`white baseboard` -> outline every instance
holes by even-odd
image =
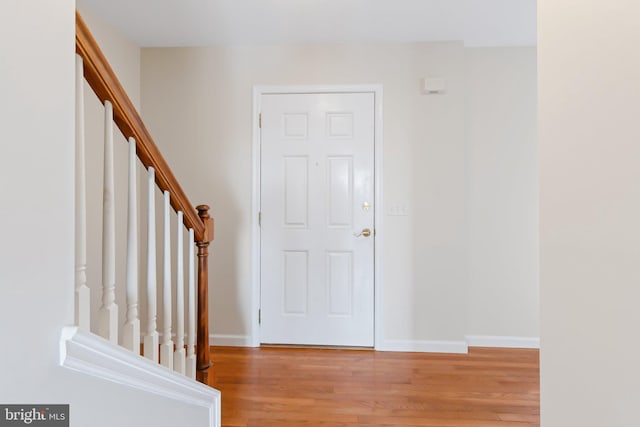
[[[374,348],[379,351],[418,352],[452,353],[465,354],[468,352],[468,347],[486,347],[509,348],[540,348],[540,339],[536,337],[485,336],[470,335],[465,337],[465,341],[449,341],[395,340],[386,340],[380,345],[378,345]],[[210,345],[215,346],[223,346],[254,347],[250,336],[244,335],[210,334]]]
[[[525,348],[540,349],[540,337],[523,337],[501,336],[478,336],[474,335],[472,336],[464,336],[467,342],[469,347],[487,347],[510,348]]]
[[[216,334],[211,334],[209,337],[209,344],[212,346],[224,346],[247,347],[253,347],[251,337],[246,335],[238,335]]]
[[[220,392],[166,368],[112,343],[94,334],[80,331],[77,327],[67,327],[62,330],[60,342],[60,365],[66,368],[99,378],[189,404],[207,408],[209,412],[209,427],[220,427],[221,421]]]
[[[381,351],[414,352],[452,353],[462,354],[466,354],[468,350],[466,341],[429,341],[407,340],[385,340],[381,345],[376,346],[376,350]]]

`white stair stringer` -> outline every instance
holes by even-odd
[[[209,418],[208,427],[221,427],[221,396],[219,391],[181,375],[121,347],[113,344],[101,337],[94,334],[82,331],[77,327],[65,327],[62,331],[60,342],[60,365],[66,368],[99,378],[141,390],[185,403],[206,408],[209,412]]]

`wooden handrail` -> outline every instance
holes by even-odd
[[[188,228],[193,228],[196,241],[201,242],[205,240],[207,235],[205,227],[198,214],[181,187],[156,145],[134,106],[81,16],[76,11],[76,53],[81,56],[84,62],[84,77],[102,103],[109,101],[113,104],[114,121],[126,139],[133,137],[136,142],[138,157],[146,168],[153,167],[155,171],[156,182],[161,191],[170,191],[172,209],[184,212],[184,225]]]

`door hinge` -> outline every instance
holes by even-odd
[[[262,128],[262,115],[263,114],[259,113],[259,128]]]
[[[259,309],[258,312],[258,321],[260,325],[261,323],[261,309]]]
[[[261,225],[261,220],[262,216],[261,211],[259,211],[258,216],[258,223],[260,227]]]

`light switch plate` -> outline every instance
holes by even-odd
[[[393,204],[395,205],[391,205],[388,211],[388,215],[391,216],[408,216],[409,212],[408,206],[405,204]]]

